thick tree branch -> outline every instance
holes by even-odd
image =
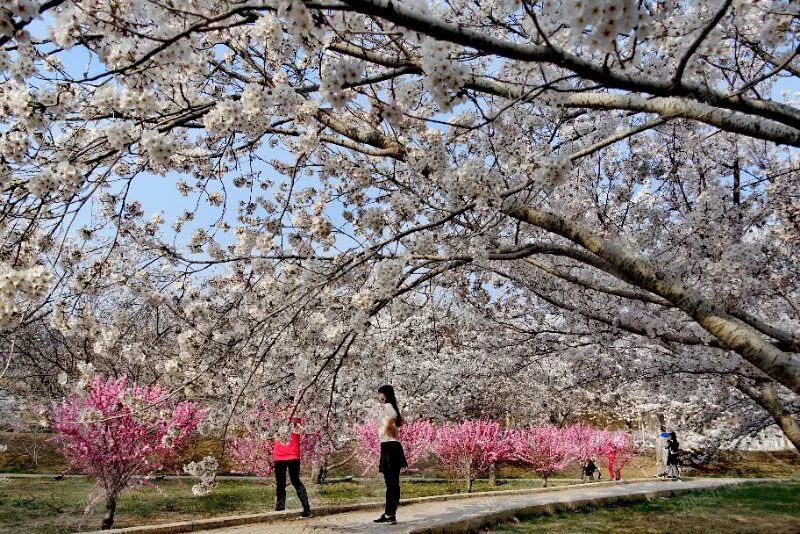
[[[746,395],[762,408],[769,413],[769,414],[780,428],[786,437],[794,446],[797,451],[800,452],[800,426],[793,416],[786,410],[778,397],[773,384],[769,382],[764,382],[759,386],[750,385],[747,380],[740,377],[736,377],[731,380],[737,389]]]
[[[703,103],[769,119],[793,128],[800,122],[800,111],[789,106],[768,100],[751,100],[738,96],[733,98],[696,83],[684,82],[675,87],[672,80],[649,79],[640,75],[614,71],[576,56],[556,47],[515,43],[490,36],[457,24],[445,22],[406,8],[399,4],[385,0],[342,0],[355,11],[381,18],[434,38],[472,48],[482,52],[524,62],[550,63],[567,69],[581,76],[612,88],[638,92],[664,97],[684,97]]]
[[[766,342],[759,333],[741,324],[698,293],[684,286],[680,282],[657,270],[646,261],[605,240],[588,230],[559,216],[522,205],[510,203],[501,210],[509,216],[569,239],[614,266],[628,282],[647,290],[667,300],[685,312],[711,334],[721,341],[724,346],[735,351],[766,374],[793,391],[800,394],[800,361]]]

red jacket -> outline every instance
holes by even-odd
[[[301,435],[291,431],[289,444],[280,443],[282,442],[276,438],[273,448],[273,461],[280,461],[299,460],[301,456]],[[302,424],[302,419],[297,418],[293,418],[292,423]]]

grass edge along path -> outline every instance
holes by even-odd
[[[669,498],[652,499],[641,502],[621,503],[601,508],[593,506],[572,510],[562,510],[552,514],[521,514],[508,521],[489,526],[488,534],[520,534],[566,532],[597,533],[609,532],[609,524],[621,532],[629,534],[653,533],[655,524],[660,532],[698,532],[698,521],[702,521],[703,531],[718,534],[741,532],[753,533],[800,532],[800,478],[766,480],[759,484],[744,483],[691,492]]]
[[[229,527],[259,524],[266,524],[300,517],[300,509],[290,511],[235,515],[189,521],[129,527],[102,531],[93,531],[86,534],[176,534]],[[574,485],[546,487],[471,493],[463,493],[427,496],[400,500],[401,506],[419,503],[439,502],[488,497],[493,497],[548,492],[555,492],[574,487]],[[378,510],[384,507],[384,501],[316,507],[313,512],[316,517],[366,510]],[[581,487],[620,485],[653,480],[640,478],[620,481],[606,481],[581,484]]]
[[[177,479],[168,477],[148,483],[136,485],[121,495],[116,528],[161,524],[269,512],[275,507],[275,487],[272,479],[248,480],[218,479],[219,485],[209,495],[193,496],[190,488],[195,482],[193,478],[181,477]],[[56,480],[51,477],[12,477],[4,483],[0,482],[0,534],[16,534],[20,532],[38,532],[42,534],[65,534],[99,528],[104,511],[102,501],[87,512],[86,508],[97,489],[92,480],[82,475]],[[385,494],[383,481],[374,477],[352,481],[345,480],[307,487],[314,508],[337,505],[365,503],[381,500]],[[401,477],[404,497],[411,498],[459,493],[464,491],[463,481],[422,479]],[[487,479],[476,482],[475,491],[503,491],[541,487],[541,479],[518,480],[513,479],[490,485]],[[288,509],[300,508],[294,492],[290,490],[287,495]],[[570,483],[560,479],[553,484]]]
[[[776,481],[772,479],[720,479],[708,478],[703,480],[714,481],[718,483],[704,487],[673,488],[628,494],[608,496],[602,496],[541,504],[535,504],[501,510],[478,517],[470,517],[450,522],[446,525],[439,525],[409,530],[407,534],[447,534],[473,532],[512,521],[519,516],[552,516],[562,512],[575,512],[590,508],[596,508],[639,503],[662,497],[670,497],[718,490],[722,488],[743,485],[758,485]],[[658,479],[645,479],[650,482]]]

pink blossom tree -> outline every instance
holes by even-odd
[[[261,401],[259,406],[250,411],[249,418],[242,427],[240,436],[234,437],[230,440],[229,456],[234,465],[242,472],[253,473],[260,477],[266,477],[272,474],[274,470],[273,450],[274,444],[274,417],[273,412],[265,401]]]
[[[93,477],[103,492],[106,502],[106,515],[102,522],[102,529],[112,528],[119,494],[133,484],[135,474],[148,475],[164,467],[176,458],[175,451],[197,427],[206,412],[191,402],[183,402],[171,406],[167,391],[157,385],[151,387],[129,386],[125,377],[104,379],[96,374],[89,383],[85,394],[69,396],[53,408],[52,426],[62,447],[63,453],[72,468]]]
[[[574,459],[574,446],[569,440],[568,432],[551,425],[545,426],[533,426],[509,432],[509,436],[512,446],[514,459],[529,467],[543,478],[543,486],[546,487],[550,476],[556,471],[561,470]]]
[[[432,423],[426,420],[415,420],[417,421],[406,422],[398,428],[398,439],[402,443],[408,466],[405,471],[415,471],[414,465],[429,453],[436,434],[436,428]],[[364,474],[376,466],[380,457],[380,441],[378,435],[378,428],[376,420],[370,420],[362,424],[354,426],[354,431],[359,442],[356,454],[358,460],[364,467]]]
[[[507,433],[501,430],[499,422],[486,420],[468,420],[458,424],[445,424],[438,429],[432,450],[450,473],[459,474],[465,478],[468,492],[472,491],[473,482],[477,476],[487,473],[491,466],[499,461],[513,458],[513,450],[511,442]]]
[[[364,468],[363,474],[365,474],[376,466],[378,462],[380,453],[380,440],[378,434],[378,426],[377,421],[371,419],[361,424],[354,425],[354,432],[359,443],[358,443],[356,456],[358,460]]]
[[[602,441],[601,436],[596,429],[585,423],[577,423],[563,429],[565,440],[570,445],[572,457],[580,463],[582,468],[588,460],[597,458],[602,453]]]

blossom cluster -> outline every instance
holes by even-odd
[[[53,274],[43,266],[39,265],[24,269],[17,269],[5,262],[0,262],[0,328],[8,328],[19,313],[20,297],[31,300],[39,299],[47,291]]]
[[[219,465],[218,460],[212,456],[207,456],[197,462],[193,461],[186,464],[183,467],[184,472],[192,476],[200,478],[200,482],[192,486],[192,493],[196,496],[202,496],[207,494],[213,490],[213,488],[217,486],[216,475]]]
[[[39,15],[39,8],[42,2],[37,0],[11,0],[3,3],[0,9],[0,37],[12,36],[15,30],[14,26],[15,22],[20,21],[26,22]]]
[[[579,43],[586,45],[590,51],[613,52],[618,35],[627,33],[641,24],[644,18],[644,14],[635,0],[605,0],[596,2],[584,0],[565,0],[559,1],[549,0],[544,3],[542,11],[551,21],[556,21],[567,26],[573,46]]]
[[[340,109],[345,107],[352,96],[352,92],[348,91],[347,87],[359,81],[364,67],[360,61],[352,60],[341,60],[330,63],[326,63],[322,71],[322,83],[320,89],[322,96],[326,98],[335,108]]]
[[[426,75],[423,79],[423,84],[441,111],[450,111],[461,99],[461,91],[466,81],[466,69],[452,58],[456,48],[448,43],[431,38],[426,38],[422,40],[421,49],[422,68]]]

